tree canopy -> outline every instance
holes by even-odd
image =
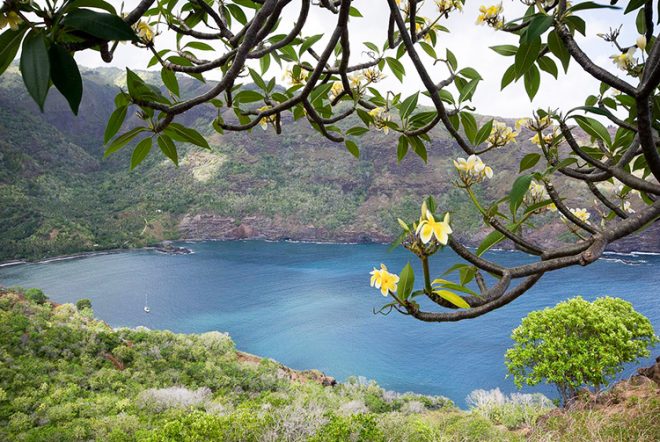
[[[651,1],[569,2],[562,0],[520,0],[528,6],[523,16],[507,21],[502,3],[482,6],[475,23],[516,36],[519,44],[492,46],[493,51],[513,61],[500,80],[502,88],[521,80],[530,99],[542,87],[542,72],[560,79],[572,63],[600,82],[598,90],[585,93],[584,105],[571,109],[541,109],[513,124],[477,116],[473,98],[483,77],[475,69],[460,65],[460,54],[441,49],[446,19],[461,10],[467,0],[357,2],[352,0],[141,0],[130,11],[120,11],[103,0],[67,0],[31,1],[5,0],[0,9],[0,27],[7,28],[0,36],[0,74],[12,63],[20,48],[20,68],[27,90],[42,110],[51,84],[60,91],[76,114],[84,90],[74,52],[95,49],[104,61],[111,62],[120,42],[129,42],[152,55],[148,66],[160,66],[164,89],[147,83],[131,69],[126,70],[126,86],[118,94],[105,132],[106,156],[132,146],[131,168],[140,164],[156,144],[162,153],[178,165],[178,143],[189,143],[209,149],[208,142],[199,132],[178,122],[177,117],[199,106],[214,106],[218,116],[207,123],[219,132],[251,130],[257,126],[283,133],[282,115],[305,121],[325,137],[344,146],[358,157],[360,138],[375,130],[389,134],[401,160],[411,151],[426,161],[430,130],[439,125],[446,130],[468,158],[455,158],[456,186],[463,189],[483,217],[483,224],[493,230],[475,251],[464,246],[452,234],[461,227],[451,225],[450,208],[438,208],[431,197],[423,204],[419,221],[400,221],[402,232],[398,242],[421,259],[424,287],[414,290],[414,270],[408,265],[396,276],[383,267],[372,272],[372,283],[393,299],[382,311],[396,310],[424,321],[454,321],[476,317],[506,305],[530,289],[545,273],[576,265],[587,265],[597,260],[609,244],[645,229],[660,218],[660,154],[658,150],[660,103],[660,46],[654,33],[658,5]],[[576,43],[575,34],[586,34],[589,13],[598,8],[612,8],[617,18],[633,13],[639,38],[624,42],[619,27],[599,36],[613,46],[611,70],[598,64]],[[509,193],[494,201],[480,201],[477,190],[496,173],[487,164],[487,154],[506,154],[524,132],[539,149],[524,155]],[[568,246],[544,247],[527,238],[540,214],[556,211],[577,241]],[[382,27],[388,31],[384,42],[364,42],[364,51],[354,54],[350,31],[378,7],[390,11]],[[459,282],[430,277],[428,258],[447,245],[466,261],[448,271],[459,273]],[[518,249],[538,258],[535,262],[508,268],[484,256],[485,252],[505,240],[512,241]],[[594,198],[582,207],[569,207],[555,183],[564,178],[586,188]],[[401,82],[419,78],[419,91],[409,96],[382,87],[382,77],[391,74]],[[202,83],[196,96],[181,97],[177,75],[187,75]],[[327,15],[323,29],[312,29],[307,20],[313,8]],[[139,114],[142,124],[127,129],[123,124],[129,111]],[[418,295],[430,299],[439,311],[423,311],[415,299]],[[296,14],[293,25],[285,29],[283,16]],[[361,123],[348,128],[345,124],[355,114]],[[420,94],[429,98],[431,108],[420,106]],[[205,76],[221,73],[220,80],[206,82]],[[284,69],[285,81],[278,81],[279,71]],[[415,72],[405,70],[409,62]]]

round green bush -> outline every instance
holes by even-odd
[[[650,355],[649,348],[659,341],[650,322],[646,317],[635,311],[630,303],[618,298],[605,297],[589,302],[579,296],[543,310],[531,312],[513,332],[512,338],[516,344],[505,353],[506,365],[519,389],[523,384],[535,385],[544,381],[557,387],[565,404],[576,396],[581,387],[590,387],[597,391],[611,381],[615,375],[623,370],[623,364]]]
[[[24,296],[29,300],[38,304],[42,304],[48,299],[46,295],[44,294],[42,290],[35,288],[31,288],[29,289],[28,289],[24,292]]]
[[[83,298],[83,299],[78,300],[75,305],[78,311],[81,311],[85,309],[91,309],[92,305],[91,300],[87,298]]]

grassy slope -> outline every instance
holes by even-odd
[[[457,440],[508,440],[512,435],[482,417],[469,415],[458,410],[446,398],[388,393],[372,383],[350,383],[325,388],[316,382],[293,381],[278,364],[264,359],[258,363],[239,357],[229,337],[218,332],[190,335],[142,329],[114,329],[93,318],[91,310],[78,311],[70,304],[54,306],[47,302],[42,305],[27,301],[19,294],[6,291],[0,294],[0,440],[81,440],[210,440],[243,441],[260,440],[381,441],[386,433],[395,440],[439,440],[434,435]]]
[[[428,441],[654,441],[660,436],[658,385],[646,378],[618,385],[595,405],[580,405],[569,411],[555,410],[537,420],[549,409],[519,404],[481,407],[469,412],[458,410],[446,398],[388,392],[374,384],[355,380],[332,387],[321,386],[319,372],[295,372],[269,360],[260,360],[237,352],[229,336],[216,332],[186,335],[147,329],[114,329],[94,318],[90,309],[78,310],[72,305],[35,304],[17,290],[1,290],[0,295],[0,440],[21,441],[73,441],[77,440],[144,441],[222,440],[227,441],[361,441],[365,442]]]

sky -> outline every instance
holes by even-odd
[[[440,56],[447,47],[458,57],[459,67],[472,67],[478,70],[484,79],[479,86],[473,100],[477,113],[512,118],[531,116],[532,110],[539,108],[567,109],[582,105],[587,95],[597,92],[599,83],[584,72],[573,61],[567,75],[560,75],[558,81],[543,71],[541,89],[532,102],[527,98],[522,81],[511,85],[500,91],[501,76],[513,60],[495,53],[488,46],[517,43],[517,37],[475,23],[480,5],[494,3],[487,0],[476,1],[467,0],[463,12],[453,12],[448,19],[442,19],[439,23],[450,29],[451,33],[440,33],[436,50]],[[613,28],[623,25],[621,43],[628,45],[634,44],[637,34],[634,24],[634,14],[623,16],[621,11],[600,10],[583,12],[579,15],[587,21],[587,37],[579,35],[576,39],[578,43],[594,62],[619,76],[625,76],[624,72],[617,69],[609,57],[616,52],[613,46],[596,36]],[[349,29],[351,41],[351,64],[368,61],[363,52],[366,48],[362,45],[362,41],[373,41],[380,47],[385,39],[388,20],[386,0],[355,0],[354,5],[362,12],[363,18],[351,18]],[[120,45],[110,66],[135,69],[145,69],[151,56],[148,51],[129,45]],[[407,76],[403,85],[386,69],[387,78],[379,85],[379,89],[403,92],[404,96],[414,93],[423,86],[405,55]],[[334,27],[335,16],[313,5],[302,35],[309,36],[325,32],[330,33]],[[293,0],[286,9],[278,33],[287,32],[298,15],[300,0]],[[521,16],[526,7],[518,0],[503,0],[504,15],[508,20]],[[76,58],[80,64],[88,67],[107,66],[93,50],[76,54]],[[435,81],[441,80],[447,76],[447,71],[439,64],[433,67],[430,59],[420,50]],[[164,32],[155,39],[157,49],[173,47],[174,37]],[[426,0],[419,14],[430,17],[435,6],[433,0]],[[281,81],[281,72],[272,67],[264,77],[269,78],[274,76]],[[317,45],[321,47],[326,40],[322,39]],[[128,10],[133,2],[126,1]]]

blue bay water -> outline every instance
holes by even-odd
[[[392,271],[398,272],[412,256],[403,249],[388,253],[385,245],[314,244],[252,241],[185,243],[195,254],[173,256],[142,250],[85,258],[0,268],[0,284],[42,288],[56,302],[74,302],[81,298],[90,298],[96,315],[113,326],[142,326],[188,333],[216,330],[229,332],[240,350],[272,358],[296,369],[319,369],[341,380],[355,374],[373,379],[386,389],[443,395],[465,407],[465,396],[475,389],[499,388],[506,393],[516,391],[511,379],[505,377],[504,353],[511,344],[510,333],[528,312],[552,306],[569,297],[580,295],[590,300],[605,295],[621,297],[633,303],[635,309],[650,318],[656,330],[660,332],[660,306],[657,301],[660,284],[660,256],[648,255],[625,256],[611,255],[586,268],[569,268],[547,275],[531,290],[513,303],[482,317],[456,323],[423,323],[395,312],[386,317],[372,313],[386,302],[379,292],[369,287],[369,270],[384,261]],[[448,250],[433,256],[430,269],[438,275],[460,259]],[[488,252],[505,266],[528,261],[529,257],[519,252]],[[552,397],[557,396],[551,387],[524,388],[523,392],[540,391]],[[143,313],[146,293],[152,313]],[[636,366],[629,364],[624,375],[632,374]]]

